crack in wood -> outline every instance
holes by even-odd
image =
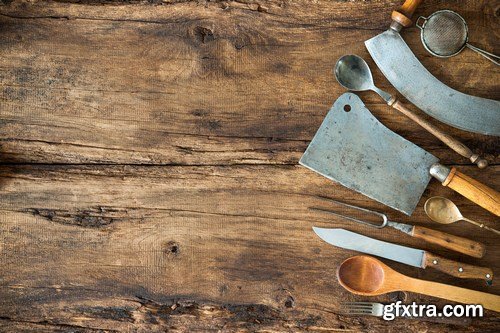
[[[92,207],[87,209],[66,210],[41,208],[26,208],[19,211],[32,214],[34,216],[39,216],[53,222],[70,225],[75,225],[87,228],[100,228],[111,224],[121,219],[115,215],[113,216],[106,215],[110,213],[121,213],[123,217],[127,217],[127,211],[123,209],[115,209],[107,207],[100,206],[96,207]]]
[[[22,319],[12,318],[14,317],[2,316],[0,314],[0,321],[4,320],[9,322],[18,323],[38,325],[47,327],[47,326],[56,328],[65,329],[83,329],[87,331],[98,332],[103,332],[103,330],[99,328],[94,328],[92,327],[79,325],[62,323],[53,322],[48,320],[42,320],[38,321]],[[105,332],[120,332],[119,330],[107,329],[106,328]],[[0,328],[1,330],[1,325]]]

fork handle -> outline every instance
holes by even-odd
[[[423,227],[418,226],[414,226],[412,230],[410,235],[417,238],[421,239],[433,244],[439,245],[445,248],[455,251],[477,258],[483,258],[485,251],[485,245],[481,243],[461,237],[453,235],[443,232]]]

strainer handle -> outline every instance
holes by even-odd
[[[415,26],[422,30],[424,26],[428,19],[427,17],[421,16],[416,20],[415,25]],[[421,24],[419,24],[419,23],[421,19],[423,19],[423,23]]]
[[[479,48],[469,44],[466,44],[468,48],[469,48],[492,62],[498,66],[500,66],[500,61],[499,63],[500,57],[496,55]]]

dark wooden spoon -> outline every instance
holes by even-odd
[[[349,258],[340,265],[337,271],[337,276],[340,284],[346,289],[352,293],[367,296],[373,296],[396,291],[409,291],[467,304],[481,304],[485,308],[500,312],[500,296],[439,283],[411,278],[395,271],[380,261],[372,257],[362,255]]]

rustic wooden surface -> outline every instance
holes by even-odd
[[[423,201],[434,194],[453,198],[465,215],[495,227],[495,217],[433,181],[411,219],[327,180],[296,164],[334,100],[344,91],[332,77],[332,67],[341,55],[354,52],[368,60],[380,87],[395,93],[372,62],[362,42],[386,29],[391,11],[401,2],[396,0],[238,1],[60,1],[52,2],[0,0],[0,331],[5,332],[230,332],[234,331],[287,332],[303,331],[326,332],[386,331],[426,332],[443,331],[496,332],[500,325],[495,312],[464,327],[405,320],[389,322],[374,318],[339,315],[339,303],[348,300],[371,300],[349,294],[336,282],[335,271],[338,264],[355,253],[326,245],[313,234],[311,226],[343,227],[378,238],[424,248],[446,257],[493,268],[500,275],[498,237],[463,223],[450,226],[432,225],[422,210]],[[306,207],[319,203],[314,197],[318,193],[387,212],[390,218],[430,227],[485,242],[488,254],[482,259],[468,258],[387,229],[379,231],[308,211]],[[382,123],[459,169],[499,190],[498,139],[465,132],[439,125],[485,155],[493,165],[481,172],[424,131],[382,103],[373,93],[362,93],[361,97]],[[421,62],[445,83],[464,92],[500,100],[498,68],[468,50],[449,60],[434,59],[423,50],[417,29],[411,28],[402,34]],[[499,1],[428,1],[418,10],[417,15],[448,7],[461,13],[469,23],[471,42],[500,54]],[[423,270],[385,261],[389,266],[411,276],[499,294],[498,282],[489,288],[478,281],[459,280],[431,269]],[[418,294],[407,294],[408,301],[444,303]],[[387,302],[392,295],[372,299]]]

